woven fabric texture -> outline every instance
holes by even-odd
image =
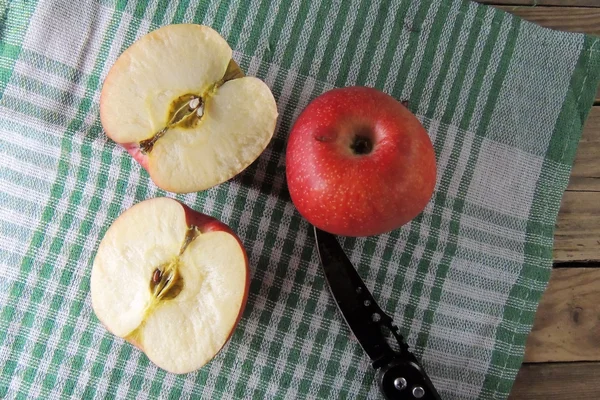
[[[354,85],[374,86],[404,101],[422,121],[434,143],[439,171],[435,193],[423,213],[409,224],[389,234],[359,239],[342,238],[343,246],[384,310],[391,314],[445,399],[506,398],[522,360],[525,341],[551,269],[554,224],[585,119],[591,106],[600,75],[600,39],[545,29],[487,6],[459,0],[252,0],[199,1],[195,0],[46,1],[0,0],[0,399],[108,398],[303,399],[380,399],[369,361],[346,327],[326,287],[310,228],[291,204],[285,182],[285,147],[291,124],[309,101],[330,88]],[[158,189],[135,161],[104,134],[99,118],[99,97],[104,77],[118,56],[136,39],[159,26],[183,22],[203,23],[219,31],[234,50],[234,58],[248,74],[260,77],[273,89],[280,115],[275,136],[261,157],[238,177],[204,192],[176,196]],[[157,196],[175,197],[193,208],[223,220],[239,233],[251,261],[252,280],[247,308],[230,342],[209,365],[194,373],[177,376],[156,368],[139,350],[107,332],[92,312],[89,290],[91,266],[98,243],[114,219],[134,203]]]

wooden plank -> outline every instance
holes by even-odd
[[[554,262],[580,261],[600,261],[600,192],[576,192],[566,191],[563,197],[554,236]]]
[[[567,6],[590,7],[600,7],[600,3],[596,0],[475,0],[482,4],[499,5],[510,5],[533,6]]]
[[[580,399],[600,399],[600,363],[551,363],[549,364],[524,364],[520,370],[509,397],[510,400],[527,400]]]
[[[578,192],[566,191],[563,197],[554,236],[554,262],[583,261],[600,261],[600,192]]]
[[[538,307],[536,314],[533,328],[528,338],[525,354],[525,362],[589,361],[600,361],[600,268],[558,268],[553,270],[549,284]]]
[[[573,167],[568,190],[563,197],[555,233],[554,256],[555,262],[578,261],[600,261],[600,107],[593,107],[588,117]]]
[[[596,191],[600,192],[600,107],[597,106],[592,108],[586,121],[574,164],[572,170],[568,190],[585,191]]]
[[[498,8],[519,16],[527,20],[549,28],[566,31],[579,32],[600,35],[600,8],[572,7],[531,7],[509,6],[498,6]]]
[[[588,117],[573,167],[568,190],[563,197],[555,232],[554,256],[555,262],[581,261],[600,261],[600,107],[593,107]]]

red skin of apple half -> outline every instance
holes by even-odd
[[[414,114],[394,98],[376,89],[365,87],[348,87],[328,91],[311,102],[303,111],[294,123],[288,141],[286,155],[286,176],[291,199],[301,215],[318,228],[337,235],[360,237],[382,234],[398,228],[415,218],[425,207],[432,196],[436,180],[436,163],[434,150],[428,134]]]
[[[128,143],[124,144],[121,144],[126,151],[148,172],[149,171],[148,166],[148,157],[141,152],[140,148],[138,143]],[[110,135],[107,131],[107,136],[111,137]]]
[[[247,302],[250,284],[250,276],[249,263],[246,251],[240,239],[234,231],[227,225],[215,218],[194,210],[184,204],[179,202],[183,208],[185,213],[187,226],[196,226],[201,233],[205,233],[213,231],[223,231],[228,233],[236,239],[240,246],[244,255],[246,270],[246,283],[242,303],[238,315],[230,333],[223,346],[229,341],[242,317]],[[126,340],[136,347],[143,351],[144,349],[134,340],[127,338]]]

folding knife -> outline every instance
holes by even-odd
[[[361,346],[372,361],[373,368],[377,370],[377,382],[386,399],[395,400],[415,399],[430,400],[441,400],[433,384],[415,356],[408,350],[408,346],[389,316],[380,308],[334,236],[315,227],[314,232],[318,250],[329,288],[345,320]]]

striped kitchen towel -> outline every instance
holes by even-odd
[[[345,325],[326,287],[309,227],[291,204],[285,182],[285,145],[292,122],[311,99],[331,88],[353,85],[374,86],[408,103],[426,127],[436,150],[439,174],[433,199],[419,217],[399,230],[375,237],[343,239],[343,246],[383,308],[391,313],[445,399],[506,398],[521,363],[527,334],[551,269],[554,224],[586,116],[590,108],[600,76],[600,40],[588,36],[548,30],[487,6],[459,0],[172,0],[0,0],[0,381],[0,399],[170,398],[241,399],[380,399],[369,361]],[[105,136],[99,118],[99,95],[104,77],[117,57],[137,38],[161,25],[191,21],[211,26],[226,38],[243,70],[266,81],[276,97],[280,116],[275,137],[259,159],[235,179],[203,192],[176,196],[158,189],[130,156]],[[234,227],[248,250],[252,275],[248,305],[239,326],[226,347],[210,364],[193,374],[173,375],[157,368],[136,348],[106,332],[93,313],[90,302],[90,271],[97,245],[111,222],[130,205],[155,196],[171,196]]]

